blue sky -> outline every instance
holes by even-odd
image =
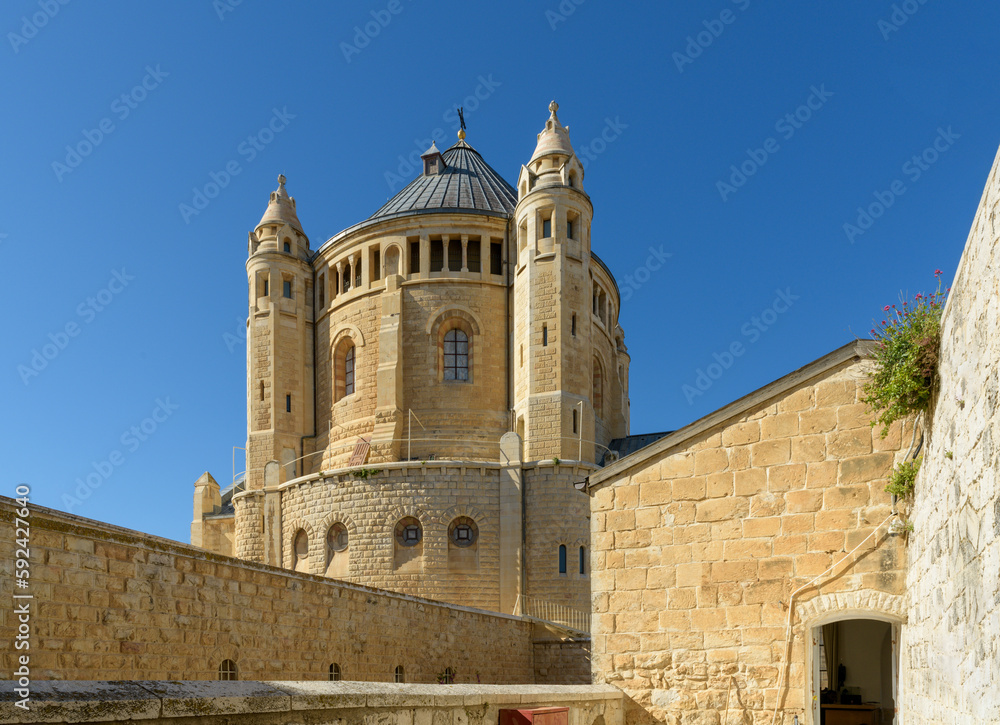
[[[588,155],[585,184],[594,203],[593,248],[617,275],[625,297],[621,317],[632,361],[632,433],[675,429],[867,333],[883,305],[932,286],[936,267],[950,284],[1000,138],[1000,54],[995,53],[1000,6],[984,3],[905,2],[771,3],[750,0],[631,4],[576,0],[498,3],[390,1],[317,3],[210,0],[170,2],[7,0],[0,13],[0,88],[8,106],[3,115],[0,240],[10,294],[0,357],[8,496],[19,482],[31,485],[33,502],[183,541],[188,540],[193,482],[207,469],[224,485],[232,478],[232,447],[245,444],[246,240],[283,172],[313,246],[372,213],[410,178],[405,158],[436,136],[455,140],[454,106],[465,105],[469,142],[511,183],[530,154],[554,97],[580,156]],[[77,498],[78,479],[101,483]]]

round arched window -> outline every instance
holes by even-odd
[[[303,571],[307,565],[308,551],[308,536],[306,532],[300,529],[296,534],[294,540],[294,569],[297,571]]]
[[[343,523],[337,522],[330,527],[327,536],[327,546],[330,552],[340,552],[348,549],[349,535],[347,528]]]
[[[452,521],[448,531],[449,539],[453,545],[460,547],[468,547],[473,545],[476,541],[478,537],[478,527],[473,519],[466,517],[459,517]]]
[[[419,521],[415,518],[411,517],[406,517],[397,522],[394,533],[395,537],[398,544],[405,547],[410,547],[419,544],[422,538],[422,528]]]

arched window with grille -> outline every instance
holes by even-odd
[[[218,680],[238,680],[238,669],[234,660],[228,659],[224,659],[220,665],[218,671]]]
[[[342,677],[342,673],[340,665],[337,663],[332,663],[329,667],[329,681],[341,681]]]
[[[469,378],[469,337],[462,329],[455,328],[446,332],[444,340],[444,381],[460,381],[467,382]]]
[[[405,672],[403,667],[404,666],[400,665],[395,668],[394,675],[394,681],[397,683],[405,683]]]

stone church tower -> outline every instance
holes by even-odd
[[[510,614],[544,606],[548,619],[585,626],[577,614],[589,611],[589,502],[575,485],[610,458],[628,435],[628,357],[617,321],[620,299],[613,276],[591,249],[592,204],[583,187],[584,171],[554,104],[515,190],[464,138],[442,152],[433,144],[422,156],[422,173],[372,215],[312,249],[282,176],[248,242],[247,474],[223,493],[209,474],[198,482],[191,542],[245,559]]]

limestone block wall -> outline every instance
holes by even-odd
[[[535,684],[590,684],[592,677],[591,673],[590,642],[584,640],[572,641],[534,641],[533,647],[535,674]]]
[[[441,278],[427,281],[407,281],[403,286],[404,394],[407,408],[412,408],[423,426],[413,423],[412,457],[475,460],[499,460],[498,439],[510,429],[507,405],[507,336],[505,299],[507,287],[493,282]],[[470,382],[443,381],[439,373],[443,357],[439,327],[450,319],[459,319],[467,332],[471,329],[469,356]],[[400,455],[407,456],[405,442]]]
[[[9,687],[0,692],[0,721],[7,723],[94,723],[126,720],[158,725],[230,725],[234,723],[269,723],[273,725],[293,725],[305,722],[325,725],[493,725],[499,721],[500,709],[566,707],[568,725],[622,725],[624,705],[622,693],[611,686],[435,685],[338,682],[247,681],[243,682],[47,682],[35,683],[29,712],[15,707]]]
[[[156,680],[217,679],[219,665],[225,658],[236,661],[240,679],[326,680],[331,663],[338,663],[346,680],[392,681],[396,666],[403,666],[407,682],[436,682],[437,674],[452,666],[462,682],[475,681],[476,673],[482,683],[529,683],[533,680],[531,624],[520,619],[449,605],[228,558],[182,544],[31,505],[30,520],[30,670],[35,688],[41,680]],[[12,644],[19,623],[12,607],[14,557],[14,501],[0,497],[0,601],[0,638]],[[7,646],[0,655],[0,670],[14,672],[19,651]]]
[[[1000,414],[998,407],[998,362],[1000,358],[1000,234],[1000,156],[992,168],[943,317],[940,390],[926,440],[924,459],[916,484],[911,520],[914,529],[909,538],[907,583],[908,607],[901,667],[901,708],[907,725],[995,722],[1000,714]]]
[[[595,681],[614,682],[656,719],[664,722],[721,723],[730,704],[729,722],[769,723],[783,671],[781,723],[813,722],[804,710],[812,698],[806,628],[841,608],[845,613],[874,612],[902,619],[906,553],[901,539],[887,537],[885,527],[860,550],[857,561],[796,599],[792,646],[785,661],[785,626],[790,594],[863,542],[890,514],[890,498],[882,489],[902,440],[898,426],[885,441],[872,431],[860,395],[867,365],[847,351],[842,362],[815,376],[742,402],[728,418],[724,411],[675,435],[676,445],[628,466],[628,458],[608,469],[608,480],[598,483],[592,502],[593,669]]]
[[[369,478],[358,478],[349,470],[284,486],[281,491],[283,564],[287,569],[295,568],[293,540],[298,530],[306,531],[309,543],[307,572],[318,575],[326,574],[328,561],[326,537],[333,524],[344,523],[349,533],[349,572],[344,580],[451,603],[499,611],[499,464],[470,465],[459,462],[428,461],[423,464],[378,464]],[[408,515],[419,520],[423,528],[418,560],[400,568],[396,568],[394,528],[398,521]],[[474,519],[479,530],[475,546],[456,552],[448,539],[448,525],[459,516]]]
[[[376,375],[379,359],[379,331],[381,316],[380,290],[363,287],[351,290],[328,303],[316,327],[317,383],[316,407],[317,415],[316,431],[317,437],[312,443],[312,449],[323,453],[311,456],[302,470],[310,472],[333,468],[347,463],[358,438],[372,434],[377,397]],[[350,338],[355,346],[355,392],[335,400],[335,375],[343,375],[343,370],[335,371],[334,347],[346,337]]]
[[[589,611],[590,589],[590,564],[589,497],[574,487],[574,483],[583,480],[595,468],[573,463],[556,466],[552,460],[524,466],[526,509],[526,596],[584,611]],[[559,545],[567,546],[567,573],[559,574]],[[579,547],[584,547],[586,560],[583,575],[579,571]]]

